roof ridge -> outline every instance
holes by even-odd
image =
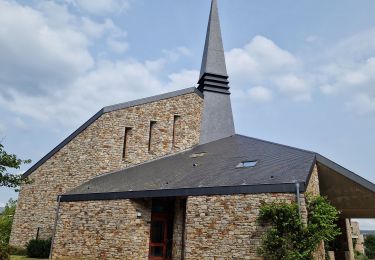
[[[104,113],[106,113],[130,107],[153,102],[162,100],[194,92],[203,98],[203,93],[200,91],[195,87],[191,87],[183,89],[169,92],[138,99],[125,102],[103,107]]]
[[[234,134],[236,135],[251,139],[256,140],[267,143],[279,146],[284,146],[282,147],[290,148],[296,150],[303,151],[301,152],[306,152],[312,154],[317,155],[317,153],[313,151],[308,150],[296,147],[291,146],[278,143],[257,138],[253,137],[246,136],[241,134]]]

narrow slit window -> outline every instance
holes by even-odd
[[[153,136],[154,138],[153,134],[155,126],[157,122],[155,121],[150,121],[149,135],[148,150],[149,154],[151,152],[152,148]]]
[[[133,129],[129,127],[125,127],[125,130],[123,142],[123,152],[122,157],[124,160],[127,159],[128,153],[128,144],[130,132]]]
[[[172,145],[173,148],[175,148],[177,143],[177,135],[178,127],[180,120],[180,116],[178,115],[174,115],[173,128]]]

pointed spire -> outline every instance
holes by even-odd
[[[205,46],[203,57],[198,89],[204,93],[204,103],[201,122],[200,140],[200,144],[203,144],[228,137],[235,134],[235,131],[230,97],[228,76],[226,68],[225,59],[218,13],[217,0],[212,0],[210,16],[208,24]]]
[[[203,55],[198,89],[202,91],[210,91],[228,94],[230,94],[229,89],[227,78],[228,78],[225,61],[224,51],[221,33],[220,22],[218,13],[218,9],[217,0],[212,0],[210,14],[207,31],[204,51]]]

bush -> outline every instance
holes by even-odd
[[[357,251],[355,251],[355,260],[369,260],[369,258],[363,254]]]
[[[51,241],[51,239],[45,240],[41,240],[31,239],[27,245],[27,255],[28,257],[39,258],[48,258],[50,253]]]
[[[4,244],[5,243],[0,243],[0,260],[9,260],[10,258],[9,249],[8,245]]]
[[[10,254],[11,255],[26,256],[27,254],[27,250],[24,248],[17,247],[13,246],[9,246],[9,250]]]
[[[321,241],[328,242],[334,240],[336,236],[340,234],[339,228],[335,224],[338,218],[339,212],[323,197],[318,196],[307,200],[308,216],[308,221],[306,226],[301,219],[298,210],[298,205],[295,203],[271,203],[262,205],[260,211],[259,220],[261,224],[269,226],[268,230],[264,235],[262,239],[262,243],[258,251],[266,260],[308,260],[312,259],[312,255],[315,250]]]

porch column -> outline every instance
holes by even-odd
[[[354,254],[353,247],[351,230],[350,221],[349,219],[340,218],[338,222],[338,225],[342,232],[342,234],[336,239],[335,244],[335,259],[355,260],[354,259]]]

